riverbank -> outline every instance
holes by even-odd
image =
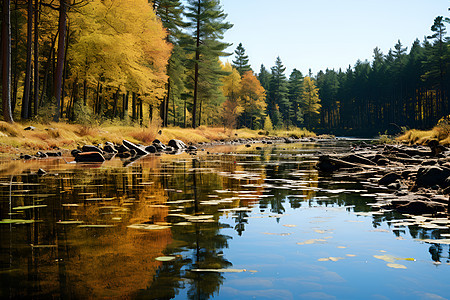
[[[293,138],[314,137],[314,133],[303,129],[271,131],[267,132],[260,130],[240,129],[234,130],[201,126],[195,129],[187,128],[160,128],[156,127],[150,128],[134,126],[85,126],[76,124],[60,123],[41,124],[17,123],[11,124],[0,121],[0,155],[7,156],[12,156],[16,154],[47,150],[70,150],[88,145],[104,144],[108,142],[121,145],[124,139],[139,144],[150,145],[156,138],[166,145],[172,139],[181,140],[188,145],[248,139],[260,140],[272,137],[289,137]]]
[[[372,188],[378,188],[380,192],[370,196],[375,197],[376,203],[372,203],[373,210],[381,212],[395,210],[401,213],[415,215],[430,215],[446,218],[449,212],[450,176],[450,150],[436,142],[429,142],[427,146],[385,145],[370,145],[365,143],[355,144],[350,153],[340,155],[321,155],[316,167],[323,176],[330,176],[335,180],[361,182]]]

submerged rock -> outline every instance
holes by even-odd
[[[79,163],[101,163],[105,161],[105,159],[103,155],[101,153],[97,152],[93,151],[95,152],[84,152],[80,153],[75,157],[75,161]]]

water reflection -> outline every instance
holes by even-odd
[[[439,239],[448,234],[448,229],[427,229],[404,221],[405,217],[391,211],[373,215],[370,203],[375,201],[369,195],[385,192],[375,187],[369,188],[361,183],[347,182],[320,176],[314,168],[317,151],[342,151],[348,144],[302,144],[266,146],[259,150],[242,147],[218,147],[194,156],[183,154],[177,156],[147,157],[124,166],[122,160],[114,159],[101,166],[72,165],[56,159],[29,163],[4,163],[0,180],[0,298],[17,298],[24,297],[169,299],[173,298],[204,299],[222,296],[221,289],[227,282],[227,273],[195,270],[232,269],[239,260],[234,253],[254,252],[254,257],[264,257],[267,250],[259,245],[245,245],[246,251],[230,246],[235,242],[255,239],[254,228],[264,233],[255,240],[260,244],[266,239],[282,245],[284,251],[292,251],[306,240],[305,245],[312,241],[326,241],[333,228],[316,227],[338,208],[347,213],[371,216],[373,232],[358,232],[369,243],[376,233],[392,232],[397,239]],[[427,248],[430,261],[448,263],[448,245],[432,244]],[[310,226],[296,230],[297,225],[284,224],[282,220],[302,220],[307,212],[314,212],[317,207],[325,208],[322,215],[311,217]],[[318,262],[305,252],[302,259],[310,265]],[[279,274],[288,273],[289,266],[280,266]],[[48,172],[44,177],[35,172],[42,167]],[[282,242],[277,240],[286,236],[298,240]],[[323,236],[311,238],[306,229]],[[170,261],[157,261],[161,257],[169,257]],[[262,260],[256,263],[262,266],[267,262]],[[284,226],[281,233],[276,224]],[[292,293],[299,287],[291,287]]]

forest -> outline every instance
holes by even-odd
[[[450,114],[449,96],[450,82],[450,43],[445,26],[450,20],[440,15],[430,22],[430,35],[408,47],[399,42],[385,55],[378,47],[374,49],[372,62],[358,60],[346,70],[327,70],[305,76],[296,68],[288,75],[280,57],[276,58],[274,66],[268,69],[262,64],[258,73],[252,70],[243,43],[235,46],[224,41],[224,33],[233,26],[228,20],[219,0],[189,0],[184,2],[176,0],[2,0],[1,94],[3,120],[11,123],[16,120],[41,122],[60,121],[91,125],[100,125],[108,122],[120,125],[196,127],[201,126],[260,129],[266,130],[298,127],[325,133],[369,135],[406,128],[429,128]],[[235,53],[226,52],[232,45]]]

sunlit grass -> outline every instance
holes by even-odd
[[[71,149],[87,144],[103,144],[108,141],[117,144],[121,143],[124,138],[132,142],[146,145],[150,144],[153,140],[158,139],[163,143],[167,143],[172,139],[178,139],[183,141],[187,144],[237,139],[239,138],[248,139],[260,139],[267,136],[274,136],[293,137],[298,138],[308,136],[315,136],[315,134],[304,129],[294,128],[290,130],[279,130],[268,132],[261,130],[252,130],[244,128],[235,130],[221,127],[211,127],[201,126],[195,129],[174,127],[161,128],[156,124],[151,124],[147,127],[117,125],[113,124],[108,124],[104,126],[90,126],[75,124],[64,123],[32,124],[36,130],[23,130],[30,124],[26,123],[17,123],[11,124],[0,121],[0,153],[18,153],[30,150]]]
[[[450,133],[448,126],[436,126],[430,130],[418,130],[414,129],[406,131],[405,133],[397,138],[397,140],[403,143],[412,144],[426,145],[429,141],[433,140],[437,140],[440,144],[445,145],[450,144],[450,137],[449,133]]]

